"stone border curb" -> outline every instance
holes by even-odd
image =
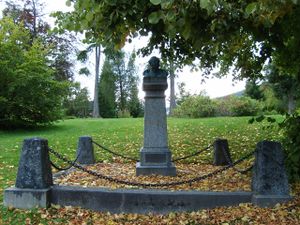
[[[161,213],[163,214],[171,212],[194,211],[198,210],[223,206],[230,206],[237,205],[241,203],[251,203],[252,196],[252,192],[211,192],[189,191],[171,191],[142,189],[118,189],[114,190],[101,188],[86,188],[71,186],[53,186],[51,192],[51,203],[63,206],[77,206],[98,211],[116,213],[137,213],[141,214],[152,213]]]

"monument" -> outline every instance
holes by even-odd
[[[137,163],[136,168],[136,175],[147,175],[154,174],[168,176],[176,176],[176,169],[171,160],[172,156],[168,146],[167,122],[166,113],[165,97],[164,92],[168,88],[167,79],[168,72],[159,68],[159,59],[156,57],[152,57],[149,61],[149,68],[143,72],[143,89],[145,92],[145,103],[144,126],[144,144],[140,152],[140,162]]]

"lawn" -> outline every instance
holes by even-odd
[[[3,199],[3,190],[8,187],[14,185],[17,170],[18,162],[23,139],[30,137],[40,137],[48,139],[49,146],[72,159],[75,157],[78,138],[85,135],[92,136],[93,140],[117,152],[133,157],[137,158],[139,151],[143,144],[143,119],[75,119],[62,121],[50,127],[33,130],[0,131],[0,186],[1,216],[3,224],[46,224],[50,223],[63,224],[73,220],[72,219],[77,213],[82,214],[82,218],[86,218],[85,222],[92,224],[96,223],[96,217],[100,221],[104,219],[114,224],[124,223],[131,220],[133,216],[137,216],[137,221],[142,218],[147,221],[148,216],[128,215],[111,215],[91,212],[87,210],[68,208],[61,209],[55,205],[48,210],[44,210],[37,209],[29,211],[10,209],[4,208],[2,203]],[[236,159],[255,148],[256,143],[261,140],[279,140],[282,138],[280,133],[276,127],[270,128],[266,128],[266,124],[260,123],[248,124],[249,117],[226,118],[193,119],[182,119],[168,118],[169,146],[173,153],[174,158],[182,156],[193,152],[209,145],[217,138],[224,138],[228,140],[231,152],[234,159]],[[188,160],[183,163],[203,163],[211,161],[211,152]],[[115,160],[110,154],[96,148],[95,154],[97,159],[107,162]],[[203,211],[192,214],[197,218],[205,219],[206,211]],[[246,208],[251,206],[245,205],[236,208],[237,212]],[[299,219],[299,207],[294,216]],[[57,164],[64,165],[60,162],[53,158]],[[184,217],[191,214],[179,214]],[[161,217],[161,221],[167,218]],[[154,217],[159,221],[159,218]]]

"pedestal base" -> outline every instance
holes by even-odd
[[[253,195],[252,198],[252,203],[260,207],[272,207],[279,203],[284,203],[288,201],[292,200],[292,197],[288,195]]]
[[[159,165],[153,166],[140,166],[142,165],[138,162],[136,165],[136,174],[137,176],[142,175],[151,175],[156,174],[154,175],[171,176],[176,176],[176,168],[172,162],[170,166],[157,166]]]
[[[36,207],[45,208],[49,207],[50,205],[50,194],[51,190],[50,188],[42,189],[27,189],[11,187],[11,188],[6,189],[4,192],[4,206],[9,207],[25,209],[31,209]]]

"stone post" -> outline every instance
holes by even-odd
[[[284,163],[284,156],[280,142],[268,141],[262,141],[257,144],[255,155],[255,161],[253,170],[252,185],[252,189],[253,193],[252,202],[257,205],[263,207],[272,206],[278,203],[284,202],[290,200],[288,178],[285,170]]]
[[[24,140],[20,159],[19,164],[15,187],[9,188],[5,190],[4,195],[4,205],[9,207],[9,206],[17,208],[32,208],[37,206],[40,207],[48,207],[50,199],[50,189],[53,184],[51,168],[49,156],[48,151],[48,141],[44,139],[38,138],[32,138]]]
[[[228,165],[232,162],[230,153],[228,143],[229,142],[225,139],[216,139],[214,143],[214,152],[213,165],[217,166],[221,166]],[[228,157],[228,160],[224,153],[225,152]]]
[[[78,156],[77,162],[81,164],[94,164],[95,162],[93,145],[92,140],[92,138],[88,136],[83,136],[79,138],[77,152],[77,158]]]
[[[165,101],[165,97],[164,93],[168,86],[166,72],[157,68],[153,72],[151,69],[149,77],[145,75],[146,71],[144,72],[143,85],[143,89],[145,92],[145,103],[144,126],[144,145],[140,152],[140,162],[137,163],[136,170],[136,175],[146,175],[155,174],[167,176],[176,176],[176,169],[174,165],[171,161],[171,152],[168,147],[167,122]],[[153,56],[150,61],[154,58],[154,60],[159,60]]]

